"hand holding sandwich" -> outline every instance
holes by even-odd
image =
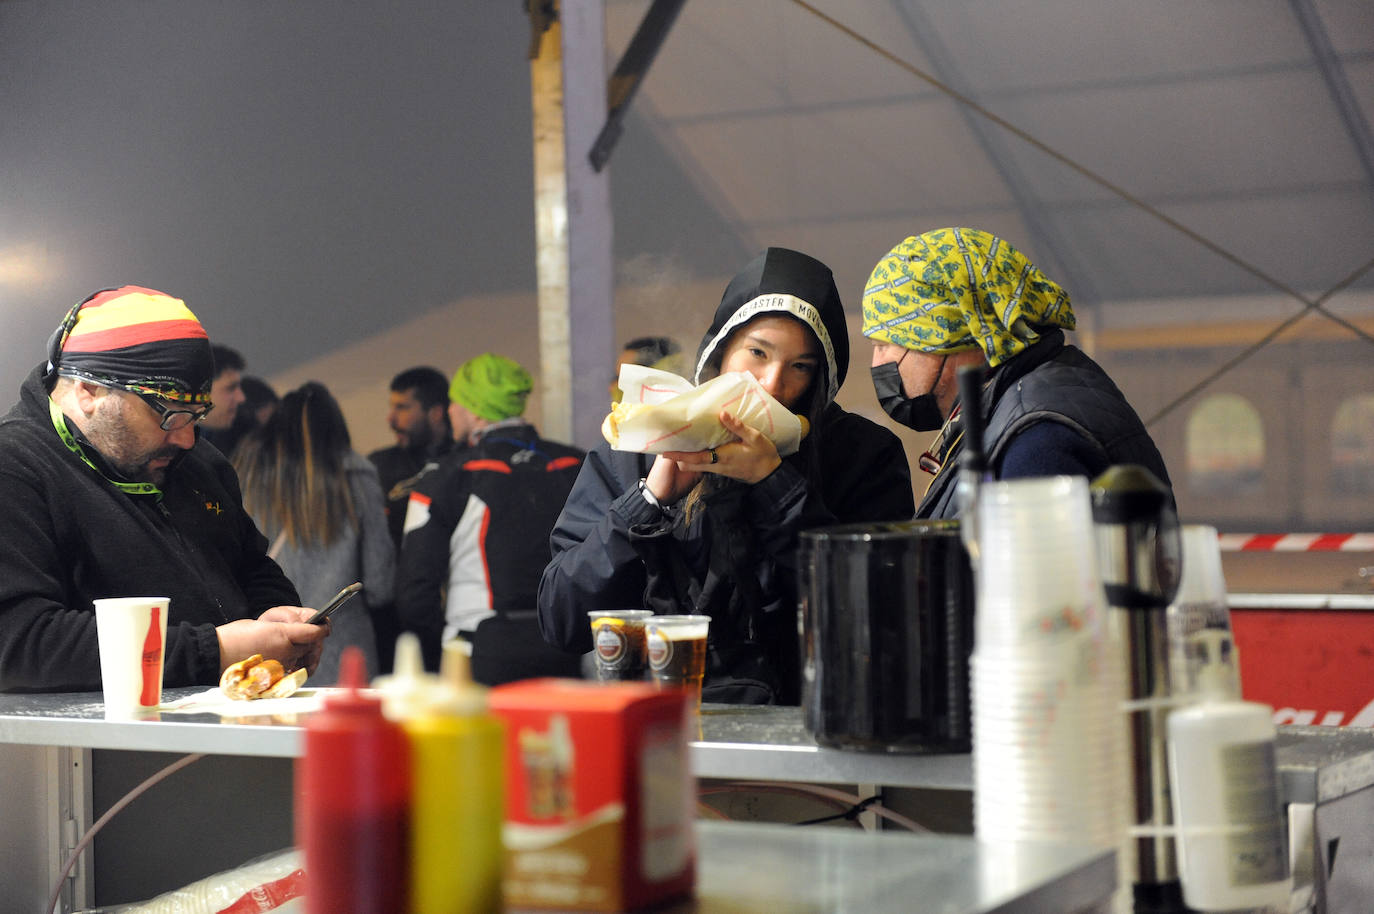
[[[755,484],[771,474],[782,462],[776,446],[765,434],[743,422],[726,410],[721,410],[718,418],[722,426],[735,436],[734,440],[707,450],[691,452],[667,452],[660,456],[659,461],[666,459],[676,462],[679,472],[693,473],[693,482],[703,472],[721,475],[749,484]]]

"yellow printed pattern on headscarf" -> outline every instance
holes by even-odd
[[[1024,255],[1000,238],[975,228],[945,228],[906,238],[875,266],[862,299],[863,335],[873,341],[884,342],[916,351],[941,354],[980,348],[992,367],[1003,363],[1033,344],[1045,328],[1057,327],[1072,331],[1076,324],[1067,292],[1040,272]]]

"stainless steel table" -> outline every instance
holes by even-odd
[[[698,889],[696,903],[680,907],[695,914],[737,914],[748,911],[818,914],[825,912],[938,912],[942,914],[1060,914],[1104,910],[1116,883],[1114,852],[1073,846],[991,844],[964,837],[753,824],[700,822]]]
[[[0,694],[0,743],[107,749],[192,753],[196,752],[290,758],[301,754],[303,716],[293,719],[274,720],[269,717],[227,720],[216,714],[167,712],[145,720],[106,720],[101,693]],[[164,704],[206,690],[202,688],[164,689]]]
[[[700,738],[690,745],[692,769],[699,777],[716,778],[875,784],[885,786],[972,790],[971,756],[868,753],[819,747],[804,729],[800,707],[706,705],[702,710]],[[0,742],[106,749],[217,753],[248,756],[297,757],[303,749],[301,718],[283,721],[257,717],[229,723],[214,714],[163,713],[158,720],[106,721],[100,694],[0,695]],[[163,698],[168,702],[195,693],[198,689],[167,689]]]
[[[804,728],[801,708],[794,707],[705,705],[701,713],[701,738],[690,746],[693,771],[700,777],[792,781],[804,781],[960,790],[972,790],[972,757],[966,754],[892,754],[821,748]]]
[[[1374,873],[1367,863],[1374,855],[1374,777],[1374,729],[1349,727],[1287,726],[1280,728],[1276,755],[1283,794],[1288,806],[1296,898],[1301,902],[1293,911],[1315,911],[1327,914],[1368,914],[1374,895]]]
[[[23,774],[54,799],[60,813],[55,819],[46,801],[19,817],[11,807],[0,810],[0,851],[14,851],[39,861],[38,874],[51,874],[88,823],[141,778],[184,753],[206,753],[209,757],[154,789],[165,793],[140,815],[137,803],[115,818],[97,843],[95,881],[135,880],[131,847],[154,859],[180,850],[198,857],[203,872],[182,871],[164,888],[184,884],[253,856],[241,839],[205,826],[188,835],[183,824],[148,832],[173,807],[196,822],[209,802],[253,809],[269,842],[263,851],[290,843],[290,778],[292,761],[302,752],[304,715],[226,719],[217,714],[164,712],[153,720],[106,720],[99,693],[0,695],[0,753],[7,775]],[[915,898],[881,871],[852,882],[853,861],[839,865],[853,853],[892,863],[891,855],[944,858],[947,866],[910,871],[911,879],[942,879],[954,860],[964,860],[966,878],[992,857],[969,838],[925,836],[923,846],[870,844],[857,832],[848,839],[828,835],[839,830],[770,829],[769,847],[754,847],[754,838],[730,838],[738,824],[703,823],[702,885],[708,899],[720,887],[718,910],[835,910],[888,897]],[[804,732],[800,709],[707,705],[702,711],[700,738],[690,744],[692,770],[706,778],[845,783],[971,789],[970,757],[872,754],[821,748]],[[1057,872],[1072,884],[1085,873],[1111,868],[1101,855],[1070,855],[1068,869],[1032,869],[1041,876]],[[964,893],[951,912],[1024,909],[983,907],[994,896]],[[806,859],[820,855],[785,880],[771,880],[784,862]],[[735,902],[755,890],[775,893],[743,909]],[[733,844],[750,848],[767,863],[748,865]],[[166,703],[202,690],[194,688],[164,690]],[[1012,867],[1014,891],[1031,890]],[[0,880],[0,890],[17,899],[15,884]],[[47,894],[48,883],[19,887]],[[65,795],[53,790],[54,781],[66,778]],[[872,835],[873,839],[909,839],[916,836]],[[43,825],[50,833],[36,838],[36,825]],[[128,900],[103,898],[97,889],[92,901]],[[838,907],[825,907],[829,891]],[[6,881],[20,878],[7,866]],[[1042,910],[1066,911],[1055,903]],[[1103,886],[1090,877],[1093,892]]]

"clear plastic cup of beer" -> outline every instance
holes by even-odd
[[[641,681],[648,678],[647,651],[645,622],[654,615],[650,609],[592,611],[588,613],[592,630],[596,679],[600,681]]]
[[[684,688],[690,692],[695,707],[700,708],[702,683],[705,669],[706,648],[710,617],[705,615],[656,615],[646,621],[649,669],[653,680],[661,689]]]

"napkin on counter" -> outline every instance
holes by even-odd
[[[620,368],[619,386],[624,396],[602,423],[602,434],[615,450],[657,454],[667,451],[701,451],[720,446],[736,438],[719,421],[718,414],[724,409],[774,442],[781,457],[797,452],[803,435],[801,419],[774,399],[749,372],[727,372],[698,386],[670,372],[627,363]]]
[[[321,708],[323,696],[329,689],[301,689],[289,697],[247,701],[232,699],[217,687],[193,694],[159,705],[158,712],[213,713],[237,718],[311,712]]]

